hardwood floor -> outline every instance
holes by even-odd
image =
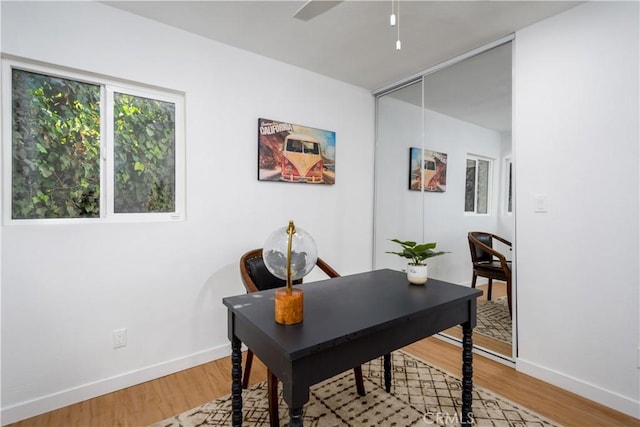
[[[146,426],[230,393],[231,358],[227,357],[158,379],[60,409],[16,423],[13,427],[62,426],[93,427]],[[512,368],[478,355],[474,355],[474,384],[491,390],[511,400],[527,407],[563,425],[584,427],[599,426],[640,426],[640,421],[516,371]],[[461,376],[460,348],[431,336],[404,349],[418,357],[453,374]],[[255,360],[250,383],[266,380],[266,370],[259,360]]]

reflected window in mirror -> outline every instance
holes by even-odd
[[[485,215],[489,213],[490,207],[491,182],[492,160],[476,156],[468,155],[466,161],[465,201],[465,213],[476,214],[481,214]]]

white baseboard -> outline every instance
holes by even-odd
[[[516,362],[516,370],[574,393],[630,416],[640,419],[640,402],[614,392],[567,375],[517,357]]]
[[[230,345],[223,346],[215,347],[175,359],[153,365],[65,390],[31,400],[5,407],[0,410],[0,418],[2,426],[9,424],[76,403],[171,374],[230,355]]]

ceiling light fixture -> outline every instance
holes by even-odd
[[[396,15],[394,11],[394,0],[391,0],[391,9],[390,22],[390,26],[393,27],[396,25]]]
[[[396,0],[397,2],[396,11],[397,9],[397,18],[394,13],[392,16],[395,19],[393,19],[396,23],[397,33],[396,50],[399,51],[401,50],[400,31],[400,0]],[[392,9],[393,7],[393,1],[395,0],[392,0]]]

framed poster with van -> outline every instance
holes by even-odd
[[[318,129],[269,119],[258,118],[258,181],[274,181],[296,183],[325,184],[335,184],[335,154],[336,134],[332,131]]]
[[[436,192],[446,192],[446,186],[447,154],[419,148],[411,147],[410,152],[409,177],[409,190]]]

